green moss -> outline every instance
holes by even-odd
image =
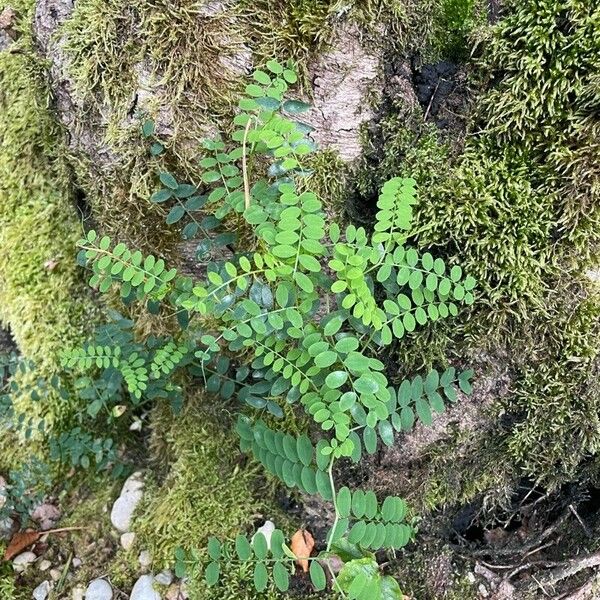
[[[409,597],[421,600],[477,600],[480,596],[477,590],[477,585],[469,581],[466,575],[469,565],[464,565],[451,549],[432,538],[427,540],[421,540],[418,549],[396,561],[391,566],[392,574],[399,579],[403,593]],[[427,523],[427,527],[435,528],[437,523]]]
[[[531,475],[552,486],[575,476],[586,456],[598,450],[596,364],[598,353],[598,299],[584,282],[584,272],[594,266],[598,247],[598,203],[597,136],[600,121],[593,108],[597,92],[594,58],[599,53],[600,14],[578,1],[543,0],[543,18],[539,2],[513,3],[507,19],[488,31],[488,42],[478,72],[480,84],[493,76],[497,85],[481,97],[470,128],[479,131],[467,137],[462,148],[440,140],[440,135],[415,112],[391,99],[392,114],[381,120],[366,142],[366,157],[355,178],[360,197],[370,204],[382,182],[393,175],[415,176],[421,195],[413,244],[434,249],[451,263],[457,261],[480,281],[477,304],[452,331],[443,323],[407,338],[400,347],[401,361],[414,366],[430,365],[446,356],[466,358],[472,348],[509,344],[517,375],[511,396],[497,408],[499,414],[509,413],[516,424],[510,431],[495,431],[495,459],[506,473]],[[467,462],[489,464],[486,450],[468,443],[448,450],[452,454],[468,453],[460,483],[446,468],[428,474],[431,490],[424,495],[431,506],[470,499],[498,482],[486,479],[485,470],[474,472]]]
[[[72,14],[60,30],[67,61],[67,70],[73,82],[79,108],[77,118],[95,139],[99,157],[86,155],[86,151],[75,150],[71,159],[97,225],[100,229],[142,249],[168,258],[176,253],[178,232],[164,224],[165,210],[147,200],[157,185],[156,170],[169,168],[181,181],[195,181],[200,140],[214,135],[215,125],[226,115],[231,115],[248,52],[239,37],[235,11],[229,8],[187,0],[176,7],[167,1],[146,2],[141,0],[131,3],[125,8],[115,0],[84,0],[77,3]],[[151,158],[147,143],[140,139],[140,122],[149,116],[155,119],[159,133],[164,135],[168,152],[159,158]]]
[[[0,568],[0,597],[4,600],[24,600],[30,598],[30,592],[27,590],[17,588],[14,575],[14,571],[10,562],[3,562]],[[4,545],[0,544],[0,550],[3,554],[5,549]]]
[[[95,310],[89,291],[75,262],[75,244],[82,230],[75,207],[70,176],[63,153],[63,134],[49,112],[51,94],[48,88],[44,68],[33,47],[30,28],[35,2],[22,2],[17,4],[19,38],[8,51],[0,53],[0,322],[9,327],[20,350],[26,358],[34,360],[39,370],[34,377],[47,375],[57,370],[59,349],[80,342],[94,318]],[[26,413],[28,417],[45,416],[47,426],[69,414],[73,406],[51,394],[42,401],[34,404],[28,395],[16,396],[14,401],[17,412]],[[19,374],[22,383],[32,379],[32,374]]]
[[[255,464],[246,464],[239,451],[237,438],[213,413],[194,402],[190,402],[183,415],[173,420],[168,414],[155,414],[153,427],[165,428],[160,432],[166,440],[173,460],[166,480],[149,487],[146,503],[135,526],[141,545],[151,552],[157,567],[162,568],[172,564],[175,550],[178,546],[202,551],[210,534],[222,538],[230,538],[251,525],[254,518],[260,514],[273,518],[272,493],[264,488],[257,494],[261,469]]]
[[[502,437],[491,426],[485,433],[480,430],[459,432],[454,432],[446,439],[428,448],[419,464],[420,476],[417,480],[423,482],[418,495],[413,500],[423,512],[427,512],[454,506],[461,506],[469,503],[478,498],[485,498],[484,503],[489,510],[506,504],[511,495],[511,488],[515,475],[513,465],[506,461],[506,450]]]
[[[597,297],[580,300],[564,301],[562,309],[553,317],[556,330],[551,329],[544,334],[540,330],[536,339],[543,342],[550,355],[540,360],[532,360],[523,369],[514,395],[511,399],[510,409],[520,417],[509,439],[509,454],[528,473],[543,475],[545,484],[552,486],[576,477],[578,468],[585,457],[596,454],[600,449],[599,431],[600,427],[600,387],[598,383],[598,357],[600,350],[600,304]],[[565,298],[576,297],[578,287],[574,285],[569,288],[559,290]]]
[[[483,119],[498,144],[522,149],[538,167],[537,185],[543,190],[561,193],[557,203],[556,222],[563,237],[577,243],[578,251],[587,255],[599,241],[598,222],[600,215],[597,200],[600,181],[600,168],[597,158],[597,142],[600,132],[600,120],[597,109],[599,99],[597,65],[600,48],[600,7],[577,0],[528,0],[510,3],[510,11],[497,27],[481,62],[482,71],[487,77],[499,81],[494,89],[483,98]]]
[[[348,166],[339,156],[338,151],[328,150],[320,150],[310,157],[306,167],[314,172],[307,181],[307,186],[321,198],[325,212],[333,217],[338,218],[345,213],[349,195]]]
[[[60,154],[61,134],[47,111],[49,95],[41,66],[24,47],[23,53],[0,53],[0,192],[0,319],[9,326],[20,349],[27,356],[41,363],[55,364],[55,352],[64,345],[80,338],[91,309],[74,257],[75,242],[81,231],[71,199],[68,174]]]

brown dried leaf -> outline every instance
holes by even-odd
[[[42,534],[41,532],[31,531],[25,531],[23,532],[18,532],[14,534],[9,544],[4,553],[3,560],[8,561],[39,540]]]
[[[310,556],[315,544],[313,536],[307,530],[301,529],[292,535],[290,548],[295,555],[300,558],[296,562],[302,569],[305,573],[309,571],[309,566],[307,558]]]
[[[8,6],[0,13],[0,29],[5,30],[11,29],[13,27],[16,17],[16,13],[12,7]]]
[[[44,540],[51,534],[56,534],[73,531],[79,531],[87,529],[86,527],[63,527],[39,532],[33,531],[17,532],[12,538],[4,554],[3,560],[9,560],[18,554],[23,550],[36,542],[44,536]]]

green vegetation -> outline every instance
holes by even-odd
[[[476,0],[339,2],[326,0],[244,0],[232,6],[186,0],[174,8],[170,2],[80,0],[58,33],[75,87],[74,120],[89,123],[92,145],[74,135],[68,153],[54,116],[46,69],[32,43],[33,0],[10,1],[16,10],[18,38],[10,52],[0,52],[0,322],[11,329],[24,359],[0,401],[3,419],[19,426],[1,439],[0,464],[9,481],[7,511],[25,515],[49,487],[48,477],[76,468],[99,481],[126,468],[130,424],[142,423],[151,407],[152,478],[136,524],[138,539],[162,567],[171,565],[178,547],[185,548],[193,594],[203,598],[280,598],[294,560],[282,542],[265,554],[262,539],[235,538],[237,532],[252,533],[255,515],[274,516],[280,530],[294,526],[273,500],[276,482],[335,500],[337,523],[325,544],[343,554],[339,536],[357,541],[345,559],[350,568],[337,581],[347,590],[357,579],[375,587],[398,586],[383,578],[372,552],[380,546],[403,546],[415,525],[402,511],[401,524],[382,517],[395,500],[368,505],[376,520],[362,518],[353,509],[367,494],[332,488],[340,473],[321,457],[357,459],[420,421],[426,424],[455,399],[456,385],[468,392],[469,378],[450,369],[481,348],[508,346],[513,357],[511,393],[487,410],[483,431],[451,431],[422,451],[414,472],[423,484],[407,498],[419,509],[434,510],[492,494],[496,504],[508,501],[515,481],[524,474],[550,488],[584,477],[598,478],[598,452],[598,298],[585,273],[598,262],[598,101],[599,9],[581,0],[508,2],[504,19],[495,27],[483,27],[485,3]],[[370,135],[363,164],[353,169],[328,149],[317,151],[289,123],[300,117],[304,103],[281,104],[284,85],[294,82],[309,95],[308,63],[327,49],[340,27],[361,27],[365,43],[385,47],[386,60],[467,60],[469,37],[480,27],[471,81],[479,87],[464,141],[444,135],[393,99]],[[120,292],[129,321],[118,315],[85,346],[60,354],[67,374],[58,354],[88,338],[100,312],[75,265],[74,245],[82,230],[75,204],[82,192],[100,236],[86,236],[80,262],[94,262],[93,284],[116,306]],[[136,573],[135,557],[119,551],[107,567],[115,583],[128,587]],[[434,594],[405,561],[391,566],[411,595]],[[402,367],[388,383],[375,356],[390,346]],[[200,264],[201,282],[181,275],[181,240]],[[357,226],[327,228],[353,194]],[[254,64],[262,67],[259,75],[239,115],[237,100],[246,73]],[[73,515],[72,525],[88,519],[112,496],[106,492]],[[232,428],[238,395],[246,404],[237,426],[248,463],[236,452]],[[0,596],[13,600],[22,595],[5,569],[0,574]],[[478,281],[478,304],[458,312],[458,300],[470,305],[473,280],[462,278],[462,268]],[[217,139],[197,148],[215,129],[232,136],[237,145]],[[309,573],[320,588],[328,556]],[[274,583],[264,581],[266,558],[275,560]],[[360,201],[377,202],[380,213],[371,220]],[[455,593],[465,598],[473,591],[460,579]],[[211,556],[207,581],[221,580],[218,588],[208,587],[202,573]],[[413,250],[403,249],[411,217]],[[274,61],[293,59],[298,74]],[[256,492],[267,469],[268,493]],[[386,239],[390,222],[403,230]],[[314,447],[306,435],[330,440]],[[288,350],[299,352],[289,364],[283,359]],[[269,151],[280,160],[269,170]],[[426,565],[415,558],[414,567],[420,574]],[[375,236],[357,225],[375,225]],[[317,422],[307,425],[301,407]],[[257,409],[265,421],[247,418]],[[319,311],[317,294],[329,302]],[[23,452],[43,460],[24,461]]]
[[[141,518],[135,523],[140,545],[150,550],[157,568],[168,568],[172,566],[176,548],[181,547],[187,550],[204,548],[210,535],[232,537],[241,529],[246,527],[253,515],[264,514],[277,519],[270,493],[258,493],[259,485],[264,486],[257,465],[240,466],[236,437],[219,414],[209,407],[209,397],[189,399],[181,416],[173,420],[170,407],[158,408],[154,415],[154,427],[162,427],[161,436],[168,445],[169,470],[165,481],[157,482],[156,489],[150,490],[148,503],[140,509]]]
[[[373,491],[335,489],[334,466],[343,457],[359,463],[363,451],[375,454],[379,437],[386,446],[394,445],[395,432],[410,430],[417,419],[429,426],[434,415],[458,400],[458,389],[470,394],[472,372],[449,368],[440,374],[435,368],[393,387],[379,358],[382,349],[422,325],[459,314],[457,303],[473,304],[475,280],[456,265],[448,270],[443,260],[404,246],[410,231],[415,198],[414,179],[392,178],[383,185],[372,235],[350,224],[343,232],[335,221],[326,227],[321,201],[307,188],[305,159],[315,148],[306,135],[306,126],[293,119],[309,106],[283,97],[290,83],[297,82],[297,72],[271,59],[266,71],[256,70],[243,98],[229,145],[220,139],[204,142],[209,154],[200,163],[206,191],[201,197],[193,185],[181,183],[169,172],[159,173],[161,188],[150,199],[171,205],[166,222],[173,225],[185,219],[186,238],[200,235],[206,252],[236,243],[236,237],[207,237],[205,219],[199,224],[193,214],[200,208],[213,209],[211,229],[218,231],[223,218],[243,219],[255,230],[249,248],[238,245],[232,259],[210,262],[203,283],[193,282],[151,255],[145,256],[91,230],[80,242],[80,259],[92,267],[91,285],[106,293],[117,285],[124,300],[144,302],[159,312],[161,303],[186,317],[178,319],[183,331],[172,341],[148,341],[149,352],[116,333],[64,354],[64,364],[77,372],[101,369],[128,390],[133,404],[169,396],[171,378],[183,367],[202,380],[208,393],[219,393],[225,401],[235,397],[255,409],[283,418],[282,403],[299,403],[321,430],[316,447],[306,433],[296,437],[270,427],[262,420],[239,415],[236,426],[242,448],[288,486],[333,502],[335,517],[325,552],[314,558],[289,549],[281,529],[272,534],[270,549],[262,532],[249,540],[239,533],[234,548],[239,561],[254,561],[254,584],[258,592],[266,590],[270,572],[278,590],[287,591],[295,560],[310,561],[310,578],[317,591],[327,587],[322,561],[333,575],[329,561],[334,554],[346,564],[333,582],[334,589],[362,598],[378,597],[384,591],[401,599],[397,581],[380,573],[373,551],[404,548],[414,534],[403,499],[391,495],[379,503]],[[182,486],[170,485],[164,499],[151,510],[153,531],[163,521],[171,534],[157,537],[172,550],[173,540],[189,543],[188,504],[199,490],[185,478]],[[220,578],[221,562],[234,556],[214,537],[209,538],[206,583],[213,586]],[[203,528],[217,508],[203,504],[197,521]],[[230,500],[220,524],[226,527],[238,520]],[[270,162],[265,179],[255,174],[262,156]],[[145,137],[152,138],[155,124],[146,121],[141,129]],[[171,519],[174,505],[180,507],[175,531]],[[212,488],[218,473],[203,482]],[[254,354],[239,364],[234,356]],[[184,476],[176,466],[172,476]],[[216,455],[206,462],[215,467]],[[250,499],[240,498],[243,507]]]
[[[589,379],[598,350],[598,298],[585,274],[597,261],[598,235],[598,190],[597,149],[598,116],[592,108],[597,102],[595,65],[599,50],[599,12],[583,3],[545,0],[541,11],[539,2],[515,3],[505,18],[484,37],[476,77],[491,89],[477,97],[480,106],[462,149],[440,140],[432,128],[401,105],[379,123],[378,136],[384,143],[372,157],[368,155],[357,177],[359,193],[372,198],[379,184],[392,174],[410,174],[419,184],[423,199],[415,211],[417,245],[436,249],[451,262],[457,260],[477,278],[482,293],[477,309],[452,335],[444,325],[410,339],[405,351],[409,364],[429,364],[447,352],[449,342],[459,354],[473,346],[510,345],[518,375],[514,393],[497,408],[514,416],[519,423],[510,431],[498,431],[500,453],[516,477],[523,472],[552,486],[575,476],[583,458],[596,451],[599,440],[592,423],[597,412],[595,387]],[[489,457],[477,453],[479,463],[487,465]],[[442,504],[457,497],[454,493],[440,500]]]
[[[29,358],[50,366],[56,363],[57,351],[63,344],[80,340],[93,310],[74,261],[73,243],[81,229],[73,203],[70,178],[62,155],[61,134],[48,110],[49,92],[42,67],[33,53],[28,16],[25,12],[17,23],[21,34],[14,51],[0,53],[0,181],[0,289],[0,320],[9,327],[21,351]]]

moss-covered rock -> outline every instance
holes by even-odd
[[[51,96],[43,64],[37,54],[32,40],[31,25],[34,3],[23,1],[13,5],[15,39],[10,47],[0,52],[0,321],[9,328],[22,354],[36,363],[37,373],[18,374],[23,387],[37,378],[53,374],[59,367],[59,350],[82,341],[97,313],[90,293],[75,262],[75,243],[83,230],[75,204],[69,168],[65,160],[63,134],[50,110]],[[14,397],[15,409],[29,418],[44,417],[47,426],[70,415],[73,407],[55,394],[49,394],[36,404],[28,395]],[[1,2],[0,11],[8,3]]]

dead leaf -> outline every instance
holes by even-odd
[[[16,17],[16,13],[12,7],[8,6],[0,13],[0,29],[5,30],[11,29],[13,27]]]
[[[18,532],[11,538],[10,542],[5,551],[3,558],[3,560],[8,561],[39,540],[42,535],[42,532],[30,531],[26,531],[22,532]]]
[[[3,560],[8,561],[39,540],[43,536],[47,536],[50,534],[54,534],[73,531],[80,531],[86,529],[86,527],[65,527],[39,532],[35,531],[25,531],[14,534],[9,544],[4,553]]]
[[[300,559],[295,562],[301,567],[305,573],[308,572],[309,567],[307,558],[310,556],[315,544],[313,536],[306,530],[300,529],[291,537],[291,551]]]

